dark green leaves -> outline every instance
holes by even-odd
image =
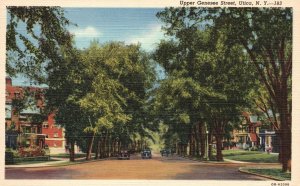
[[[52,63],[56,65],[60,63],[59,58],[60,54],[59,51],[62,46],[67,47],[71,47],[71,36],[65,27],[71,23],[64,16],[63,9],[56,7],[7,7],[8,15],[7,33],[6,42],[7,59],[6,63],[7,73],[12,76],[18,73],[24,74],[33,80],[37,81],[39,83],[45,83],[45,79],[47,75],[46,71],[50,70],[48,66]]]

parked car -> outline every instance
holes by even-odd
[[[142,159],[151,159],[152,157],[151,150],[149,149],[144,149],[143,151],[142,149],[141,155]]]
[[[129,154],[128,150],[121,150],[119,154],[118,155],[118,159],[125,159],[129,160],[130,158],[130,152]]]
[[[160,152],[162,157],[163,156],[167,156],[167,157],[171,154],[172,154],[170,149],[162,149]]]

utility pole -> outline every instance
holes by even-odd
[[[209,133],[207,123],[205,123],[206,133],[206,160],[208,160],[209,159],[208,154],[209,147],[208,140],[208,135]]]

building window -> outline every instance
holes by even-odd
[[[58,133],[54,133],[54,138],[58,138]]]
[[[22,132],[25,133],[31,133],[31,129],[32,128],[25,126],[22,127]]]
[[[36,127],[32,127],[31,129],[31,133],[37,133],[37,129],[36,131],[37,128]]]
[[[43,122],[43,128],[49,128],[48,122]]]
[[[42,133],[42,130],[40,126],[38,127],[37,128],[37,133],[40,134]]]

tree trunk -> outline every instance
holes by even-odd
[[[133,147],[134,151],[137,151],[136,146],[136,140],[134,138],[133,143]]]
[[[69,156],[70,154],[69,158],[71,162],[74,162],[75,160],[75,142],[72,140],[70,140],[70,145],[69,154],[70,152]]]
[[[282,135],[279,130],[276,130],[275,133],[276,135],[279,139],[279,149],[278,162],[280,162],[282,164],[283,163],[282,152]]]
[[[199,156],[199,152],[200,151],[199,147],[200,149],[199,145],[200,139],[199,126],[197,123],[195,126],[195,132],[194,130],[195,136],[195,155],[198,156]]]
[[[212,136],[213,138],[212,130],[210,130],[208,136],[208,146],[209,144],[208,151],[208,155],[209,159],[213,159],[212,146]]]
[[[117,153],[117,147],[118,143],[117,140],[114,140],[113,147],[113,153],[115,157]]]
[[[100,147],[100,157],[101,159],[105,158],[105,145],[104,140],[105,140],[102,136],[100,143],[101,144]]]
[[[122,142],[120,140],[118,143],[118,154],[121,150]]]
[[[111,136],[112,135],[108,134],[108,157],[112,156],[111,155],[112,149],[112,145]]]
[[[104,143],[104,157],[107,158],[108,156],[108,132],[106,132],[105,139],[103,143]]]
[[[290,166],[291,158],[291,115],[288,109],[287,82],[287,80],[283,78],[282,83],[281,89],[277,93],[277,100],[276,100],[280,116],[280,132],[281,136],[280,140],[281,148],[280,148],[282,163],[282,171],[285,172],[290,172],[291,170],[291,164]]]
[[[99,138],[101,137],[97,138],[97,144],[95,154],[95,159],[99,159],[101,150],[100,151],[101,147],[100,144],[101,146],[101,138]]]
[[[182,144],[178,144],[178,153],[181,157],[182,153]]]
[[[95,147],[96,146],[95,152],[95,156],[94,159],[97,159],[98,157],[98,139],[96,138],[97,143],[96,143]]]
[[[93,132],[89,138],[88,149],[86,157],[86,161],[87,160],[91,159],[92,149],[95,135]]]
[[[282,171],[285,172],[290,172],[291,170],[291,164],[289,163],[291,160],[291,130],[285,129],[281,129],[281,133],[280,131],[282,137],[281,138],[281,151],[282,167]]]
[[[216,140],[217,153],[216,157],[217,161],[223,161],[222,148],[222,134],[219,132],[218,132],[215,134]]]
[[[188,155],[193,156],[193,138],[192,127],[190,127],[189,132],[189,142],[188,147],[189,145],[189,150]]]
[[[192,147],[191,152],[192,150],[192,156],[195,156],[196,154],[196,131],[195,133],[196,128],[197,127],[193,126],[191,131],[192,133],[192,139],[191,137],[192,141]]]
[[[199,127],[200,141],[200,147],[201,145],[200,149],[201,153],[200,152],[201,156],[199,157],[203,158],[205,157],[206,147],[205,149],[206,145],[206,136],[204,128],[204,124],[203,126],[202,123],[199,123]]]

